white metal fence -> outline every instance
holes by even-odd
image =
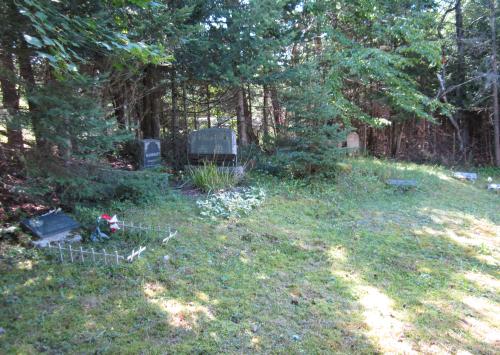
[[[93,248],[85,250],[82,246],[75,248],[70,244],[60,244],[62,243],[53,244],[49,242],[47,246],[49,250],[55,251],[61,262],[67,261],[72,263],[77,262],[81,262],[104,263],[105,265],[112,264],[120,264],[120,262],[132,262],[140,257],[142,253],[146,250],[146,247],[140,247],[136,250],[132,250],[131,254],[127,255],[120,255],[117,250],[109,253],[104,249],[97,251]]]

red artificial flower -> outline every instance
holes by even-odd
[[[101,218],[106,220],[108,221],[111,220],[111,216],[110,216],[107,214],[103,214],[102,213]]]

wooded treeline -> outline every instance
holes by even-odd
[[[156,1],[134,0],[80,0],[55,2],[47,0],[5,0],[0,5],[0,42],[2,110],[0,128],[2,160],[17,159],[26,154],[63,159],[98,157],[113,151],[132,138],[162,138],[166,160],[175,168],[184,165],[187,133],[201,128],[221,126],[235,128],[240,147],[282,157],[307,173],[317,172],[339,155],[339,144],[350,130],[357,130],[363,145],[371,154],[423,161],[500,165],[499,119],[498,114],[497,28],[498,12],[495,0],[445,1],[358,0],[352,1],[300,0],[174,0]]]

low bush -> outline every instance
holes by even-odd
[[[193,185],[205,192],[217,191],[235,186],[238,182],[238,177],[229,170],[222,170],[212,163],[205,163],[203,166],[193,167],[188,170],[188,175],[189,179]]]
[[[235,191],[231,191],[223,192],[211,195],[206,199],[197,201],[197,205],[201,210],[201,215],[212,218],[219,217],[225,218],[238,217],[249,213],[253,209],[259,206],[265,200],[266,194],[264,190],[259,188],[241,188]]]
[[[62,163],[57,161],[49,161],[42,167],[28,165],[28,182],[26,192],[35,197],[40,197],[46,200],[58,200],[62,205],[73,208],[78,204],[108,204],[113,201],[128,202],[139,204],[149,203],[165,195],[168,183],[168,174],[154,171],[131,171],[111,169],[105,166],[76,161]]]

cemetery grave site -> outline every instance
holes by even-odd
[[[398,0],[335,1],[313,0],[187,1],[8,0],[0,2],[0,295],[0,354],[68,353],[153,354],[285,353],[392,354],[500,354],[500,112],[498,96],[498,2],[491,0],[402,1]]]
[[[3,245],[1,262],[2,310],[0,317],[2,352],[34,353],[39,352],[179,353],[320,352],[361,353],[496,353],[499,345],[499,295],[500,219],[498,213],[498,195],[487,192],[482,171],[474,184],[455,179],[447,169],[403,163],[398,164],[368,159],[352,160],[352,173],[338,176],[334,185],[324,180],[310,185],[258,175],[249,178],[248,184],[266,189],[266,197],[263,203],[249,214],[239,218],[202,218],[193,197],[171,192],[164,201],[124,212],[123,217],[144,225],[171,224],[179,233],[165,245],[154,233],[111,235],[108,241],[83,245],[108,250],[127,250],[143,244],[147,249],[132,263],[59,262],[59,254],[17,245]],[[385,184],[384,179],[393,176],[417,179],[420,185],[415,191],[402,192]]]

